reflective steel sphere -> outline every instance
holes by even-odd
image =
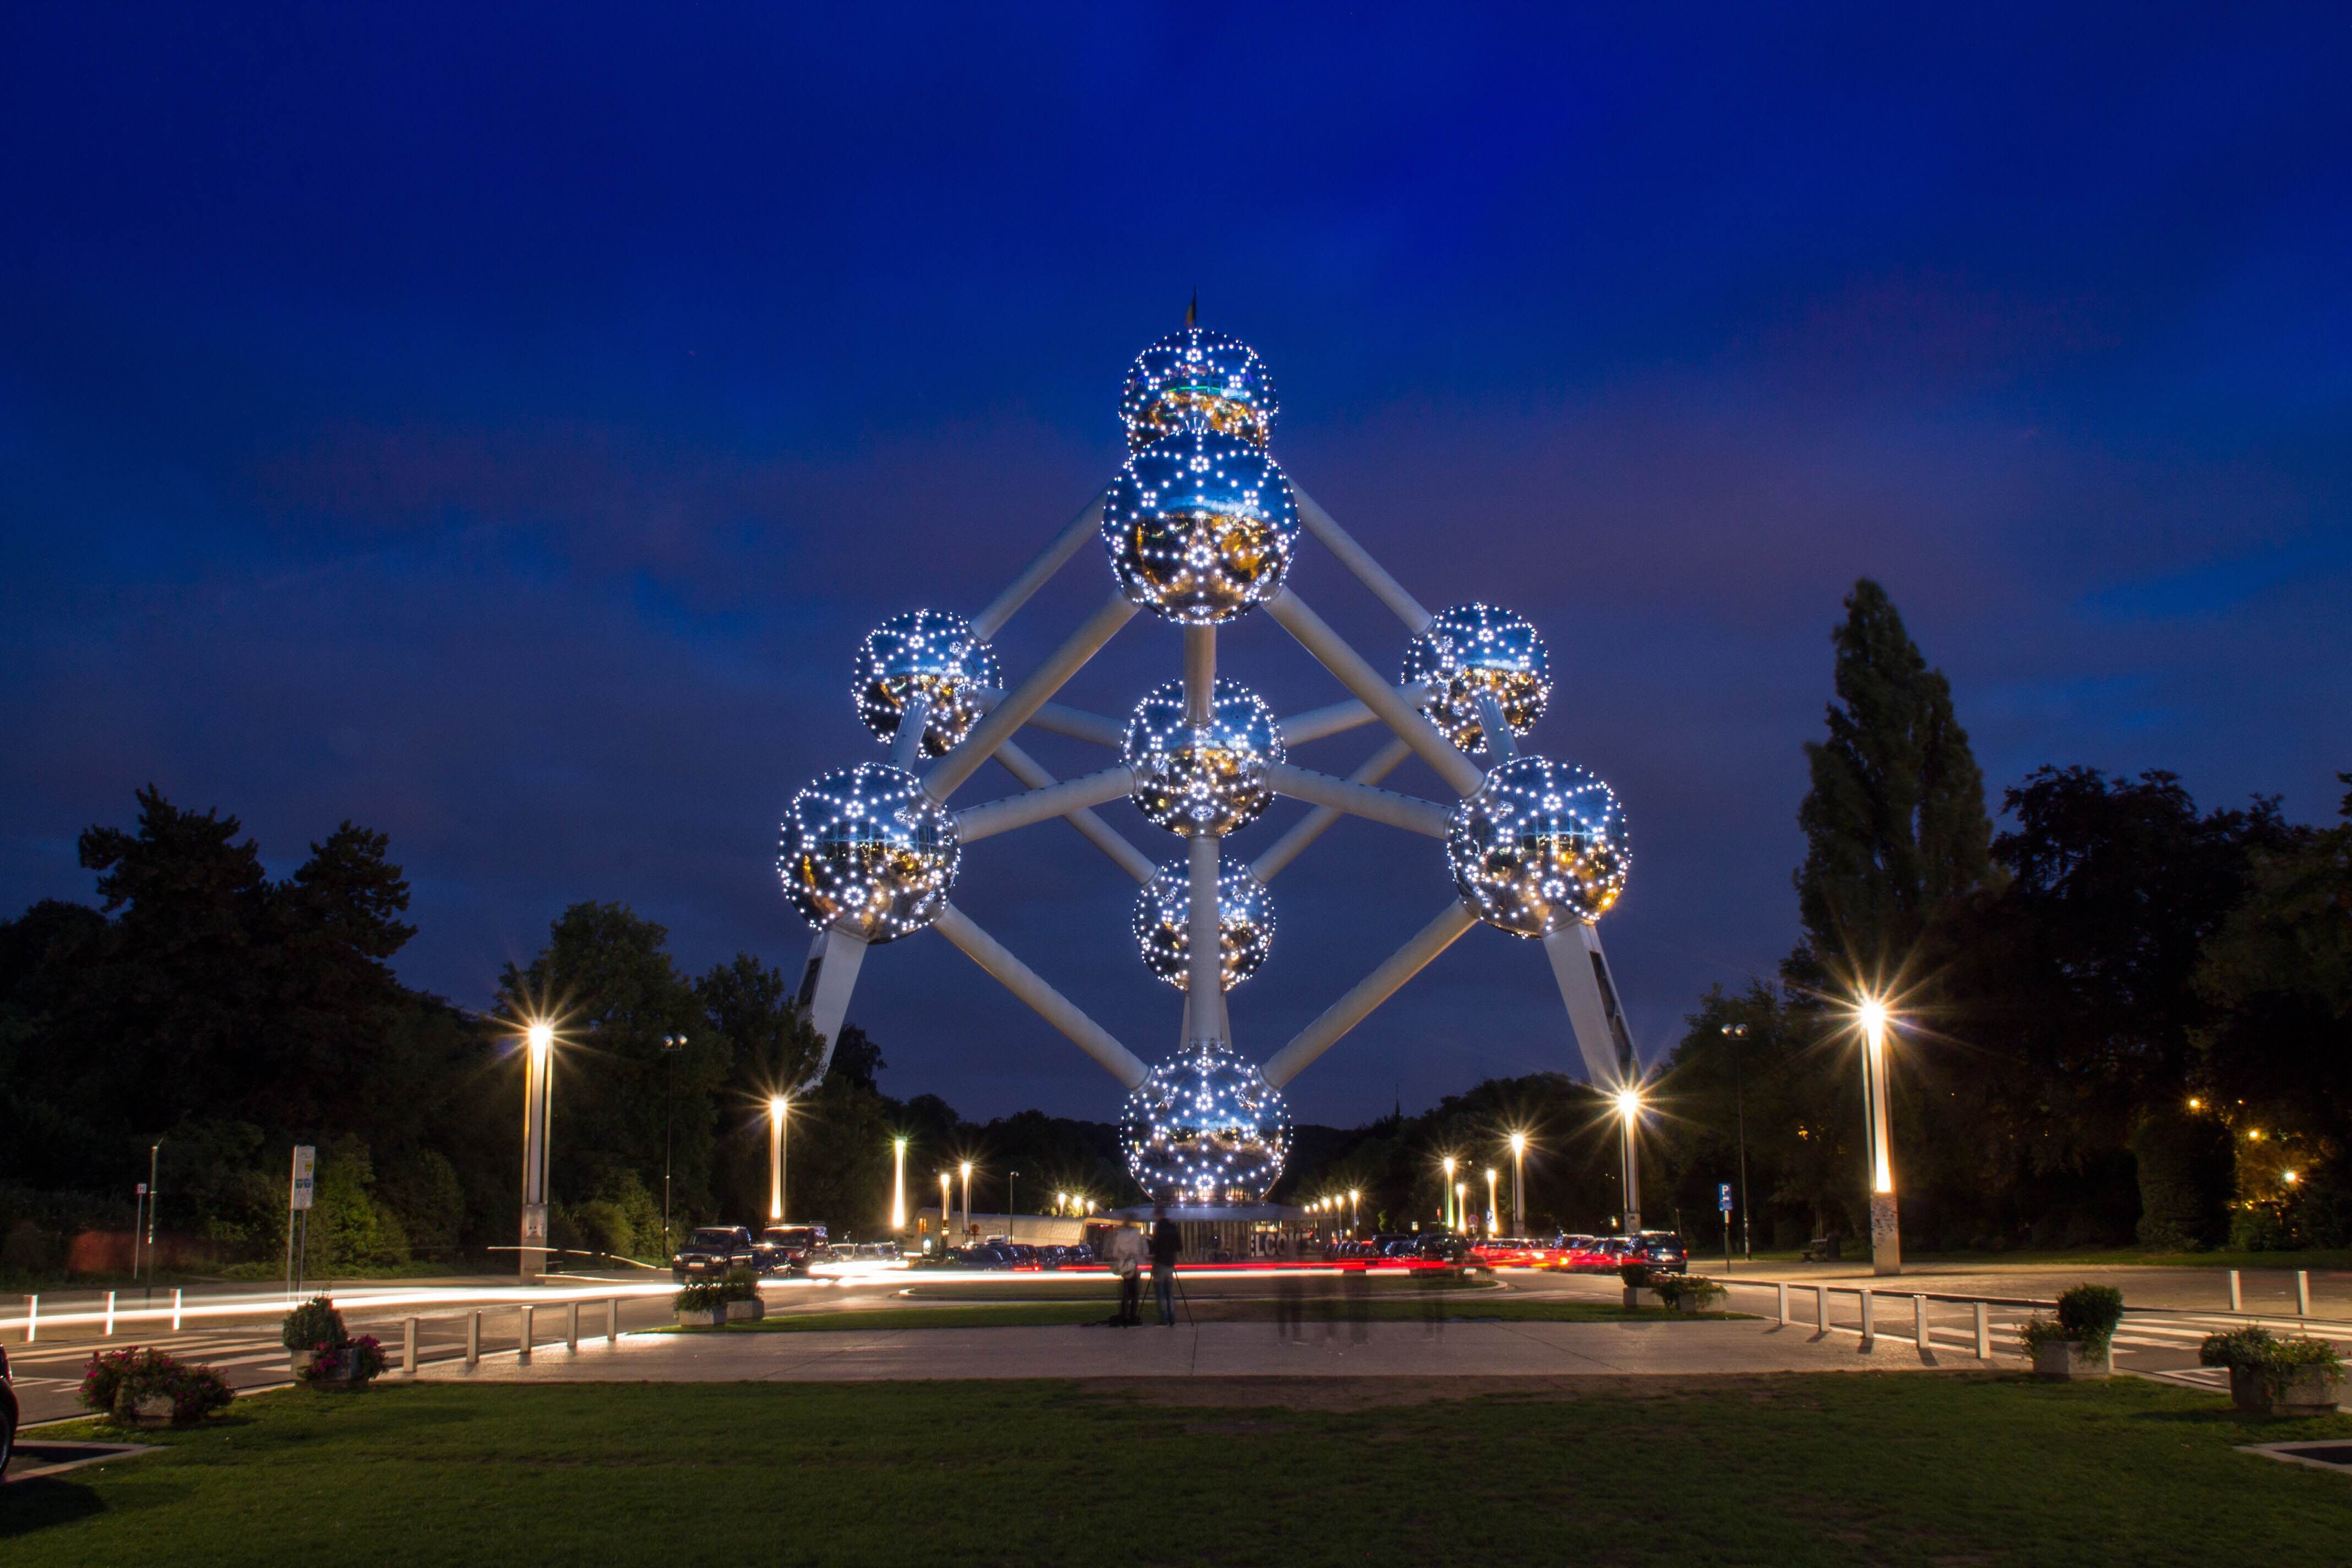
[[[1188,326],[1156,342],[1140,353],[1129,373],[1121,393],[1120,414],[1131,449],[1139,449],[1174,430],[1207,428],[1265,447],[1278,403],[1263,363],[1251,347],[1222,333]]]
[[[1526,734],[1544,713],[1549,689],[1546,648],[1534,626],[1512,612],[1478,603],[1444,609],[1407,642],[1401,680],[1427,687],[1431,694],[1422,708],[1455,745],[1466,752],[1486,749],[1476,698],[1482,693],[1494,698],[1514,733]]]
[[[814,928],[843,927],[872,943],[882,943],[921,929],[944,908],[960,865],[960,847],[953,816],[925,795],[914,774],[885,763],[866,763],[822,775],[794,795],[782,826],[779,867],[785,892]]]
[[[1286,1155],[1291,1122],[1284,1098],[1256,1068],[1223,1046],[1189,1047],[1155,1068],[1127,1100],[1119,1129],[1129,1172],[1152,1203],[1258,1205],[1281,1173]]]
[[[1133,927],[1144,962],[1155,975],[1181,989],[1187,985],[1190,948],[1190,887],[1187,863],[1180,860],[1166,863],[1140,891],[1134,910]],[[1244,863],[1222,871],[1218,882],[1222,989],[1228,991],[1257,972],[1267,956],[1274,929],[1274,912],[1270,895]]]
[[[1456,886],[1465,902],[1486,922],[1521,936],[1540,938],[1564,927],[1572,920],[1594,922],[1618,900],[1630,868],[1630,850],[1622,810],[1607,784],[1580,767],[1525,755],[1491,769],[1478,791],[1458,802],[1452,813],[1446,850]]]
[[[1210,431],[1180,431],[1162,437],[1129,458],[1107,495],[1101,530],[1119,585],[1129,600],[1181,625],[1216,625],[1244,613],[1278,591],[1299,532],[1295,503],[1280,469],[1247,441]]]
[[[1137,779],[1129,798],[1151,823],[1185,835],[1230,833],[1255,819],[1274,798],[1265,770],[1286,755],[1273,711],[1260,698],[1237,683],[1220,678],[1213,682],[1211,721],[1198,729],[1186,722],[1182,680],[1171,681],[1154,689],[1138,706],[1125,735],[1123,757]]]
[[[978,639],[962,616],[918,609],[891,617],[866,637],[856,658],[853,685],[859,717],[874,733],[887,742],[896,736],[908,706],[920,699],[929,703],[920,751],[924,756],[942,756],[961,740],[983,711],[974,692],[1003,687],[1001,669],[991,646]]]

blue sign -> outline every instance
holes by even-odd
[[[1719,1184],[1718,1191],[1719,1198],[1719,1210],[1727,1215],[1733,1209],[1732,1187],[1729,1183]]]

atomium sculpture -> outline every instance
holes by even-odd
[[[931,926],[1111,1072],[1128,1092],[1120,1132],[1130,1171],[1153,1200],[1196,1211],[1261,1204],[1288,1153],[1288,1083],[1477,922],[1542,942],[1589,1079],[1612,1089],[1635,1080],[1635,1057],[1595,924],[1622,896],[1631,861],[1622,811],[1608,786],[1582,768],[1517,750],[1546,710],[1552,678],[1543,640],[1525,617],[1480,603],[1431,614],[1275,465],[1266,449],[1277,405],[1269,374],[1252,348],[1189,323],[1137,357],[1118,405],[1131,455],[1113,480],[996,599],[971,616],[914,609],[883,622],[859,652],[854,685],[858,715],[892,754],[816,779],[788,807],[779,862],[786,893],[817,932],[799,995],[830,1057],[866,948]],[[1184,991],[1183,1027],[1174,1053],[1149,1065],[950,902],[964,844],[1058,818],[1070,824],[1139,884],[1133,927],[1147,972]],[[1275,921],[1266,884],[1345,813],[1441,842],[1423,862],[1432,888],[1454,883],[1437,916],[1262,1063],[1238,1052],[1227,994],[1268,962]],[[1004,623],[1093,536],[1103,542],[1116,593],[1033,671],[1009,687],[990,645]],[[1141,609],[1182,629],[1183,675],[1147,693],[1125,723],[1056,705],[1055,694]],[[1346,701],[1286,718],[1217,668],[1218,628],[1261,607],[1348,691]],[[1404,624],[1398,684],[1390,684],[1286,584],[1301,536],[1311,535]],[[1114,759],[1095,772],[1058,780],[1016,742],[1028,728],[1106,746]],[[1293,752],[1370,722],[1394,739],[1346,773],[1297,766]],[[1183,843],[1181,857],[1158,865],[1096,810],[1122,800]],[[1313,808],[1246,862],[1224,850],[1284,796]],[[1381,787],[1406,757],[1418,757],[1454,797],[1445,805]],[[1022,787],[1000,798],[950,811],[950,798],[992,760]]]

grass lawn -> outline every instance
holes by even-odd
[[[1099,1299],[1089,1301],[1049,1300],[954,1306],[913,1306],[771,1314],[761,1321],[731,1323],[723,1328],[674,1328],[654,1331],[698,1333],[831,1331],[1066,1325],[1104,1322],[1116,1303]],[[1656,1309],[1628,1311],[1614,1303],[1557,1299],[1517,1300],[1449,1295],[1437,1299],[1438,1315],[1452,1321],[1599,1321],[1724,1318],[1727,1313],[1677,1314]],[[1276,1301],[1196,1300],[1188,1309],[1198,1321],[1273,1321],[1276,1315]],[[1370,1300],[1363,1310],[1368,1321],[1412,1321],[1425,1316],[1426,1303],[1416,1300]],[[1307,1303],[1302,1315],[1307,1322],[1348,1321],[1345,1307],[1328,1300]],[[1147,1292],[1143,1306],[1147,1321],[1156,1321],[1156,1309]]]
[[[1474,1563],[2111,1564],[2340,1563],[2352,1480],[2231,1451],[2235,1443],[2352,1435],[2352,1418],[2243,1426],[2217,1399],[2137,1380],[2052,1387],[1993,1374],[1840,1373],[1685,1383],[1590,1379],[1432,1399],[1429,1379],[1161,1381],[1115,1386],[1030,1383],[381,1387],[355,1396],[293,1391],[245,1400],[209,1429],[164,1436],[170,1451],[0,1492],[0,1533],[11,1568],[118,1563],[667,1563],[719,1554],[788,1563]]]

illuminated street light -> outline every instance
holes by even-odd
[[[1445,1190],[1448,1205],[1452,1205],[1454,1196],[1454,1176],[1457,1162],[1454,1156],[1447,1155],[1442,1161],[1446,1181]],[[1458,1229],[1458,1212],[1450,1206],[1444,1219],[1449,1230]]]
[[[1628,1237],[1638,1236],[1640,1229],[1640,1205],[1636,1135],[1643,1101],[1638,1088],[1629,1085],[1618,1089],[1614,1095],[1614,1103],[1621,1118],[1624,1206],[1622,1230]]]
[[[1350,1215],[1350,1223],[1349,1229],[1351,1237],[1357,1232],[1360,1223],[1360,1189],[1350,1189],[1348,1194]]]
[[[525,1112],[520,1273],[527,1279],[544,1271],[548,1239],[549,1134],[553,1027],[549,1022],[533,1020],[525,1029],[526,1057]]]
[[[963,1161],[960,1165],[961,1186],[962,1228],[959,1236],[968,1240],[971,1231],[971,1186],[973,1166],[971,1161]]]
[[[907,1228],[905,1189],[905,1158],[908,1139],[903,1135],[894,1138],[894,1185],[890,1225],[893,1235],[902,1234]]]
[[[1460,1230],[1460,1221],[1466,1213],[1466,1200],[1467,1185],[1466,1182],[1458,1182],[1454,1185],[1454,1211],[1456,1221],[1456,1230]]]
[[[1524,1187],[1524,1158],[1528,1143],[1527,1134],[1523,1131],[1514,1131],[1509,1135],[1514,1173],[1514,1235],[1524,1237],[1528,1235]]]
[[[1485,1171],[1488,1189],[1488,1203],[1486,1215],[1487,1234],[1491,1237],[1498,1233],[1498,1220],[1496,1194],[1497,1170],[1490,1166]]]
[[[2283,1172],[2283,1181],[2289,1185],[2294,1185],[2299,1180],[2299,1175],[2296,1171],[2290,1169]]]
[[[1899,1224],[1892,1167],[1885,1040],[1890,1016],[1883,999],[1865,994],[1857,1006],[1857,1016],[1864,1036],[1865,1110],[1871,1163],[1871,1226],[1874,1273],[1893,1276],[1901,1272]]]
[[[940,1237],[942,1253],[946,1248],[950,1215],[951,1211],[950,1199],[951,1177],[948,1172],[943,1170],[939,1173],[939,1180],[940,1190]]]
[[[771,1194],[770,1219],[781,1223],[785,1215],[785,1161],[784,1143],[788,1100],[787,1096],[776,1095],[770,1099],[768,1106],[771,1132]]]

